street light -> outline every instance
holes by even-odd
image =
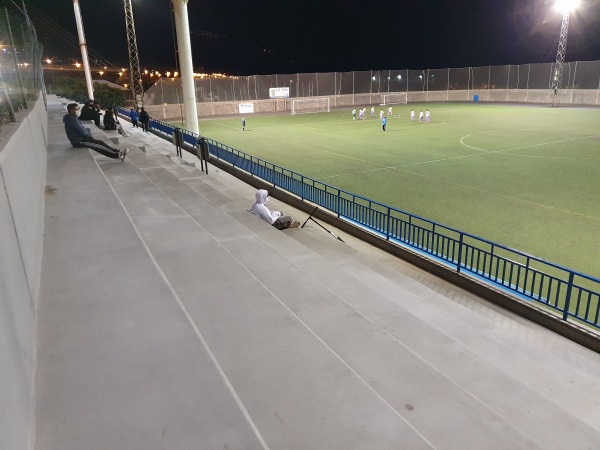
[[[570,13],[575,10],[579,3],[579,0],[558,0],[555,5],[555,9],[563,14],[555,67],[553,75],[551,88],[552,102],[550,106],[558,106],[560,100],[559,96],[562,85],[563,68],[565,58],[568,32],[569,18]]]

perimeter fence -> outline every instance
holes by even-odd
[[[329,211],[337,217],[395,244],[410,248],[426,257],[431,258],[457,271],[468,275],[526,300],[535,302],[563,319],[586,324],[600,332],[600,279],[579,272],[488,240],[403,211],[318,181],[207,138],[201,137],[189,131],[159,120],[152,119],[151,126],[155,133],[170,140],[176,131],[183,133],[184,149],[199,157],[201,145],[206,145],[210,158],[216,158],[295,196]],[[127,120],[129,112],[126,108],[119,108],[119,114]]]
[[[378,95],[400,92],[413,93],[436,93],[440,100],[453,99],[452,91],[483,92],[498,90],[522,93],[517,99],[527,98],[525,93],[530,90],[550,91],[555,63],[531,64],[416,70],[380,70],[324,73],[306,73],[195,78],[197,103],[212,102],[246,102],[270,99],[269,88],[288,88],[290,98],[329,96]],[[597,104],[600,91],[600,61],[579,61],[564,63],[562,94],[567,102],[578,102],[577,98],[568,95],[580,90],[595,91],[596,98],[583,100]],[[144,101],[147,106],[177,104],[182,102],[179,78],[163,78],[145,93]]]
[[[0,124],[7,121],[15,121],[14,113],[22,109],[27,108],[36,100],[41,92],[46,105],[46,94],[42,66],[42,46],[38,41],[36,31],[27,14],[17,8],[12,8],[9,13],[8,8],[0,8]]]

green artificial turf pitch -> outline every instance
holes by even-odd
[[[205,136],[268,161],[339,188],[533,255],[600,278],[600,109],[517,105],[432,103],[393,106],[394,117],[388,120],[387,131],[383,132],[379,119],[352,120],[351,108],[316,114],[246,115],[246,131],[241,130],[241,116],[222,118],[200,118],[200,133]],[[418,123],[419,110],[431,110],[431,124]],[[415,110],[417,122],[412,124],[408,118],[411,109]]]

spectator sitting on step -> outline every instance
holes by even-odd
[[[100,115],[97,110],[94,104],[94,101],[90,99],[84,104],[82,108],[79,116],[79,120],[89,120],[94,121],[97,127],[100,127]]]
[[[96,151],[110,158],[124,160],[129,150],[127,148],[119,149],[111,147],[103,141],[93,138],[91,132],[84,128],[77,116],[77,111],[80,109],[77,103],[72,103],[67,106],[68,113],[63,117],[66,135],[73,147],[86,147]]]
[[[105,111],[103,121],[104,129],[107,130],[116,130],[117,128],[117,124],[115,119],[113,110],[111,108],[107,108]]]
[[[293,217],[280,211],[271,211],[267,208],[266,204],[268,200],[268,191],[261,189],[255,193],[256,201],[252,206],[250,212],[251,212],[270,224],[280,230],[288,228],[296,228],[300,225],[298,221],[293,221]]]

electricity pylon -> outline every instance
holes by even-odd
[[[124,0],[125,17],[130,65],[130,82],[135,104],[140,108],[143,104],[143,90],[140,65],[135,30],[134,21],[132,9],[131,0]]]

